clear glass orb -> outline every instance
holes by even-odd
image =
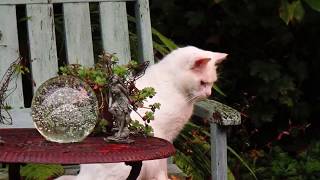
[[[60,143],[80,142],[92,132],[97,122],[98,114],[98,101],[96,96],[88,84],[73,76],[57,76],[46,81],[38,88],[32,101],[32,117],[36,128],[47,140]]]

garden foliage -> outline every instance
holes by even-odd
[[[219,81],[217,85],[226,96],[216,93],[212,97],[242,112],[243,125],[231,128],[228,135],[228,143],[240,156],[244,158],[255,171],[258,179],[315,179],[319,171],[317,165],[320,160],[309,153],[315,149],[319,136],[318,129],[320,124],[318,120],[320,108],[319,88],[317,85],[320,81],[320,42],[319,34],[320,30],[320,0],[270,0],[266,1],[244,0],[200,0],[196,1],[188,0],[151,0],[151,16],[153,27],[180,45],[187,45],[191,44],[208,50],[225,52],[229,54],[228,59],[220,68]],[[249,170],[241,164],[239,159],[229,153],[229,165],[236,179],[248,179]],[[200,153],[190,152],[188,157],[196,156]],[[205,128],[207,124],[197,123]]]

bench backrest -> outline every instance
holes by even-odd
[[[32,91],[34,92],[38,86],[48,79],[57,75],[58,69],[58,64],[53,5],[58,4],[62,5],[64,28],[65,48],[67,63],[71,64],[75,63],[90,66],[94,65],[94,57],[89,3],[98,3],[99,8],[102,46],[105,51],[111,53],[116,53],[123,64],[130,60],[130,49],[128,25],[126,3],[133,3],[136,20],[136,27],[138,38],[139,60],[145,61],[146,60],[153,62],[153,54],[149,8],[149,4],[148,0],[0,0],[0,79],[9,65],[19,57],[19,43],[17,23],[18,21],[16,14],[17,5],[25,6],[26,13],[27,33],[30,68],[32,80],[34,85]],[[23,87],[21,77],[19,77],[16,86],[16,90],[6,99],[6,103],[13,108],[19,108],[24,107],[24,96],[32,96],[32,92],[27,94],[23,94]],[[9,87],[15,86],[13,81]]]

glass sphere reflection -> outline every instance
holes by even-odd
[[[98,100],[90,86],[76,77],[70,76],[57,76],[46,81],[38,88],[32,102],[32,118],[37,129],[47,140],[61,143],[80,142],[92,132],[97,122],[98,112]]]

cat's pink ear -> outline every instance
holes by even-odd
[[[196,62],[195,60],[193,65],[192,68],[194,70],[200,70],[208,64],[208,62],[212,59],[210,58],[200,58],[196,60]]]
[[[225,60],[228,55],[229,54],[223,53],[214,53],[215,64],[217,64],[215,65],[219,64],[224,60]]]

